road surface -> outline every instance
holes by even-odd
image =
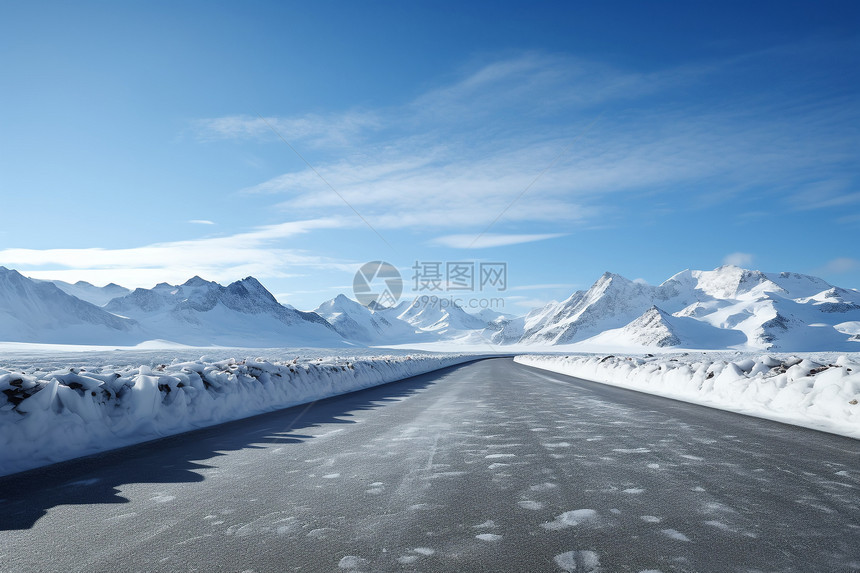
[[[369,390],[0,479],[0,571],[315,571],[517,571],[688,572],[773,571],[845,573],[860,571],[860,441],[646,395],[518,365],[508,359],[491,359],[451,368]]]

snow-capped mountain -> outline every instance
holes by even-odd
[[[794,273],[767,273],[742,269],[734,266],[724,266],[712,271],[682,271],[658,286],[637,283],[607,272],[587,291],[578,291],[562,303],[553,303],[526,316],[523,343],[564,344],[584,341],[651,346],[681,346],[695,348],[742,347],[794,351],[805,350],[860,350],[850,338],[860,332],[860,293],[835,287],[818,278]]]
[[[485,308],[477,312],[470,312],[469,314],[478,318],[482,321],[486,323],[490,323],[499,319],[509,319],[513,317],[513,315],[507,315],[503,313],[498,312],[489,308]]]
[[[336,297],[320,305],[313,311],[325,319],[347,340],[368,344],[399,343],[414,340],[416,331],[411,325],[392,316],[387,317],[381,312],[377,312],[341,294]]]
[[[435,297],[418,296],[413,301],[404,301],[393,307],[376,312],[389,320],[393,318],[410,324],[418,331],[435,334],[441,338],[455,338],[467,335],[470,331],[481,330],[487,327],[487,323],[481,319],[466,312],[454,300]]]
[[[98,287],[86,281],[79,281],[74,284],[59,280],[45,281],[51,282],[64,292],[80,299],[98,306],[103,306],[113,299],[119,297],[124,296],[132,291],[114,283],[110,283],[102,287]]]
[[[194,276],[182,285],[157,284],[153,289],[137,289],[127,295],[110,301],[104,308],[109,312],[137,320],[152,338],[163,339],[190,345],[268,346],[343,346],[343,340],[329,323],[315,313],[298,311],[281,305],[268,290],[252,276],[225,286]]]
[[[663,289],[656,289],[648,285],[631,281],[619,275],[607,272],[587,291],[577,291],[564,301],[550,304],[539,310],[529,313],[525,320],[525,329],[521,342],[549,344],[565,344],[583,340],[609,329],[620,328],[641,315],[658,301],[665,303],[666,295]]]
[[[647,346],[665,347],[670,346],[678,346],[682,344],[682,340],[677,334],[672,324],[672,317],[653,305],[648,311],[628,324],[623,329],[623,333],[635,342]]]
[[[582,343],[604,347],[677,347],[707,349],[770,349],[778,351],[860,351],[860,292],[837,287],[815,277],[792,273],[767,273],[725,265],[712,271],[684,270],[656,287],[606,272],[588,290],[576,292],[562,302],[553,302],[517,318],[486,311],[477,316],[468,313],[450,299],[421,296],[392,307],[365,307],[342,295],[320,305],[315,312],[304,312],[280,303],[252,276],[225,286],[196,277],[180,285],[159,284],[151,289],[137,289],[112,299],[102,308],[63,291],[60,286],[96,302],[111,292],[121,292],[116,284],[98,288],[83,282],[72,285],[27,279],[15,271],[0,267],[0,341],[125,345],[156,339],[201,346],[324,346],[401,344],[452,341],[465,344],[506,344],[561,345]]]
[[[626,346],[630,345],[661,348],[666,347],[680,347],[718,350],[745,345],[747,339],[743,332],[731,329],[721,329],[704,322],[687,317],[670,315],[656,306],[653,306],[643,314],[620,329],[610,329],[590,338],[589,342],[606,346]]]
[[[136,321],[116,316],[95,305],[68,294],[50,282],[38,281],[25,277],[16,271],[0,266],[0,340],[26,342],[73,344],[129,344],[139,341],[141,334]]]
[[[502,315],[488,322],[483,333],[483,337],[491,343],[504,345],[519,342],[524,333],[526,317],[522,316],[517,317],[513,316]]]

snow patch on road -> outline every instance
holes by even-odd
[[[558,486],[557,484],[549,482],[544,483],[530,486],[530,491],[541,492],[548,491],[557,488]]]
[[[549,530],[558,530],[594,521],[598,518],[597,512],[593,509],[579,509],[562,513],[556,517],[554,521],[542,524],[542,527]]]
[[[585,550],[573,551],[563,553],[555,556],[553,561],[564,571],[571,573],[600,573],[600,568],[599,557],[596,552]]]
[[[418,547],[411,550],[413,551],[413,552],[423,556],[431,556],[435,554],[435,550],[431,548],[425,547]]]
[[[688,542],[691,540],[687,536],[680,532],[674,529],[665,529],[660,531],[666,536],[679,541]]]
[[[435,554],[435,550],[427,547],[417,547],[410,550],[410,554],[404,555],[398,558],[397,561],[402,564],[407,565],[415,563],[423,557],[429,557]]]
[[[358,569],[365,565],[367,561],[361,557],[348,555],[344,557],[340,560],[338,564],[339,568],[347,570],[354,569]]]
[[[535,511],[540,510],[544,507],[544,504],[540,502],[528,500],[518,501],[518,506],[524,509],[531,510]]]

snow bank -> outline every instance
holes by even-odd
[[[752,355],[719,359],[713,356],[685,354],[676,356],[643,357],[528,355],[514,357],[518,363],[616,386],[807,427],[860,439],[860,354],[850,354],[823,356],[769,355]]]
[[[478,358],[462,354],[432,355],[413,354],[354,358],[332,357],[313,360],[269,361],[262,358],[216,360],[204,357],[197,360],[168,364],[116,367],[103,366],[69,367],[58,370],[27,368],[20,371],[0,369],[0,476],[48,464],[312,401],[409,377]]]

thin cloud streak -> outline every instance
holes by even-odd
[[[811,181],[831,179],[846,164],[852,136],[842,120],[859,115],[857,106],[836,100],[783,100],[744,102],[743,113],[729,105],[709,106],[707,101],[678,107],[671,99],[673,89],[701,89],[710,75],[726,73],[732,62],[666,70],[649,74],[632,74],[584,60],[528,54],[520,58],[489,64],[453,85],[440,87],[399,108],[383,109],[369,115],[374,121],[355,121],[353,111],[323,119],[313,129],[324,130],[326,125],[346,125],[354,143],[366,142],[374,130],[384,130],[391,136],[372,145],[361,144],[362,155],[314,163],[317,170],[376,228],[456,228],[479,231],[510,203],[577,133],[590,123],[600,107],[624,99],[631,107],[622,113],[610,113],[541,178],[525,203],[505,214],[499,225],[521,222],[546,222],[552,231],[610,223],[619,214],[617,197],[679,196],[690,210],[728,201],[750,189],[769,188],[778,201]],[[342,209],[341,199],[329,192],[310,169],[285,173],[245,189],[246,193],[289,194],[278,208],[320,215]],[[820,207],[856,204],[856,194],[834,187],[819,203]],[[256,132],[259,126],[234,127],[235,117],[220,130],[222,134]],[[304,118],[272,118],[276,125],[308,124]],[[647,99],[648,113],[637,113],[634,103]],[[501,109],[508,114],[504,123],[492,120]],[[694,199],[688,194],[691,185],[697,186]],[[651,102],[662,95],[668,103]],[[782,116],[794,109],[794,118]]]
[[[94,248],[72,249],[47,249],[43,250],[15,248],[0,250],[0,264],[15,267],[32,276],[81,280],[98,283],[104,280],[118,282],[125,281],[124,286],[151,286],[153,281],[184,280],[196,274],[215,280],[234,280],[247,276],[287,278],[296,276],[296,269],[330,269],[353,272],[356,263],[308,254],[278,246],[282,240],[316,230],[343,228],[349,223],[335,218],[304,220],[259,227],[253,230],[228,236],[160,243],[139,247],[116,249]],[[27,271],[32,268],[56,267],[52,270]]]
[[[358,135],[377,126],[379,121],[372,113],[351,112],[325,115],[311,114],[288,118],[266,117],[251,115],[238,115],[200,119],[192,123],[191,130],[200,142],[211,142],[227,140],[262,140],[272,137],[271,125],[287,139],[293,141],[299,141],[315,147],[348,145]]]
[[[832,260],[825,264],[821,271],[830,274],[839,274],[851,272],[860,268],[860,260],[848,257],[840,257]]]
[[[547,284],[519,285],[517,286],[509,287],[509,291],[519,291],[542,290],[548,290],[557,289],[566,290],[570,289],[572,291],[581,287],[580,285],[572,283],[549,283]]]
[[[727,255],[723,260],[723,264],[741,267],[748,267],[753,264],[754,255],[748,253],[738,252]]]
[[[484,234],[476,241],[474,235],[469,234],[449,235],[437,237],[431,241],[434,244],[459,249],[500,247],[546,240],[564,236],[567,234],[561,233],[554,233],[552,234]]]

